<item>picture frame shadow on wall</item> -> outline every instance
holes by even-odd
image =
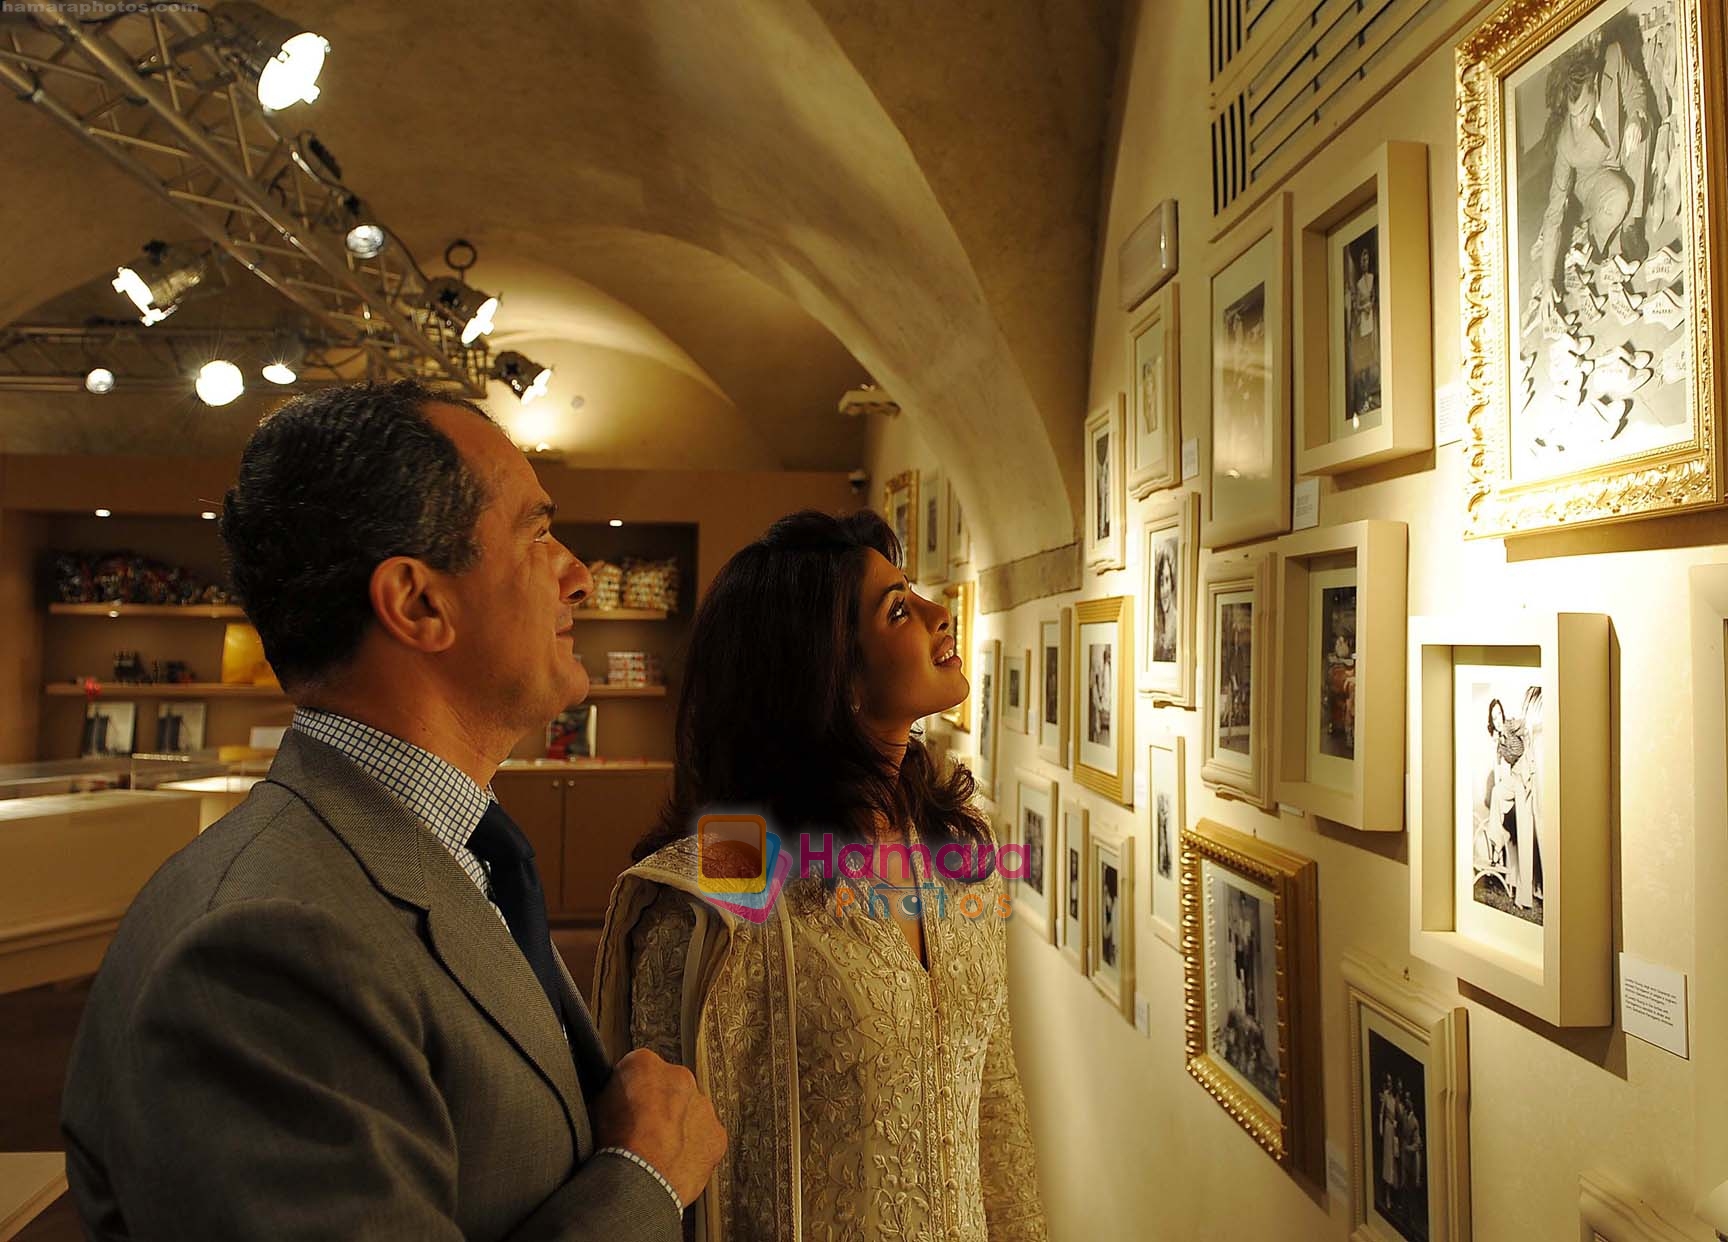
[[[1011,842],[1021,845],[1026,853],[1023,877],[1013,881],[1013,913],[1042,939],[1052,944],[1057,943],[1057,839],[1060,792],[1057,783],[1029,769],[1017,769],[1015,775],[1015,830]]]
[[[1194,706],[1196,604],[1198,588],[1200,496],[1196,491],[1183,491],[1148,504],[1140,525],[1142,597],[1147,601],[1140,638],[1141,655],[1137,676],[1138,693],[1150,697],[1154,706],[1169,705],[1190,708]]]
[[[1272,554],[1255,550],[1212,556],[1206,568],[1199,605],[1208,636],[1205,685],[1202,691],[1202,782],[1220,795],[1269,810],[1274,806],[1271,714],[1275,698],[1272,680],[1274,670]]]
[[[977,758],[975,776],[979,793],[991,801],[996,801],[996,773],[999,691],[1000,641],[992,639],[978,644],[975,678],[972,682],[977,705]]]
[[[1611,625],[1603,614],[1562,613],[1531,617],[1413,617],[1409,638],[1410,887],[1411,953],[1555,1027],[1601,1027],[1613,1022],[1610,826]]]
[[[1073,609],[1063,607],[1055,618],[1040,621],[1040,642],[1036,655],[1038,667],[1035,673],[1040,684],[1038,719],[1038,754],[1041,759],[1058,767],[1067,768],[1069,761],[1068,746],[1071,727],[1071,680]]]
[[[1419,142],[1386,142],[1342,178],[1339,197],[1300,228],[1295,257],[1295,336],[1296,466],[1299,475],[1337,474],[1434,448],[1434,424],[1427,147]]]
[[[1104,599],[1080,601],[1074,608],[1073,655],[1074,672],[1072,757],[1075,780],[1083,786],[1126,807],[1133,804],[1133,737],[1135,701],[1129,690],[1128,666],[1132,660],[1133,601],[1131,596],[1115,596]]]
[[[1088,974],[1089,964],[1087,945],[1090,904],[1089,811],[1078,799],[1070,799],[1062,803],[1060,840],[1057,865],[1059,902],[1056,940],[1064,958],[1083,976]]]
[[[1001,719],[1004,728],[1023,735],[1029,733],[1032,690],[1031,680],[1033,669],[1031,652],[1024,648],[1002,656],[1001,673]]]
[[[1202,543],[1209,548],[1222,548],[1288,532],[1291,522],[1291,369],[1290,194],[1282,191],[1224,238],[1210,281],[1210,477],[1206,491],[1208,505]]]
[[[1084,424],[1086,453],[1083,468],[1085,495],[1085,528],[1084,547],[1087,568],[1103,571],[1124,567],[1125,482],[1123,455],[1124,394],[1118,393],[1110,402],[1094,411]]]
[[[922,545],[919,558],[920,582],[932,585],[944,584],[950,578],[949,519],[947,510],[949,491],[941,469],[924,471],[920,480],[919,491],[923,508],[919,528]]]
[[[974,618],[974,581],[966,580],[948,584],[943,591],[945,603],[949,610],[956,651],[965,659],[969,652]],[[940,715],[957,731],[970,732],[972,724],[972,692],[966,698]],[[969,683],[975,690],[976,682],[971,670],[967,669]]]
[[[1181,833],[1186,826],[1185,775],[1185,739],[1178,733],[1155,738],[1148,744],[1148,820],[1152,868],[1148,886],[1151,926],[1158,937],[1180,953],[1180,861]]]
[[[1361,952],[1346,951],[1340,964],[1345,990],[1351,1136],[1351,1242],[1404,1242],[1417,1237],[1436,1242],[1471,1242],[1468,1010],[1422,993],[1379,961]]]
[[[1091,825],[1088,841],[1088,887],[1091,900],[1088,912],[1088,974],[1097,990],[1117,1009],[1126,1021],[1133,1025],[1136,981],[1135,946],[1134,844],[1132,836],[1103,825]]]
[[[1716,1231],[1696,1218],[1679,1217],[1648,1202],[1611,1175],[1588,1169],[1579,1176],[1580,1242],[1716,1242]]]
[[[1128,329],[1126,355],[1129,369],[1126,428],[1127,486],[1131,497],[1141,500],[1158,489],[1179,486],[1181,479],[1180,354],[1177,284],[1174,280],[1152,295]]]
[[[1317,865],[1311,860],[1203,818],[1182,833],[1181,941],[1184,958],[1186,1059],[1188,1072],[1280,1165],[1319,1184],[1325,1164],[1321,1086],[1317,900]]]
[[[1465,36],[1457,51],[1462,344],[1468,393],[1466,537],[1492,538],[1720,505],[1724,500],[1722,357],[1728,354],[1720,277],[1728,156],[1724,136],[1723,9],[1718,0],[1512,0]],[[1593,97],[1597,108],[1564,106]]]
[[[908,581],[918,582],[920,561],[919,530],[919,472],[913,468],[893,476],[884,486],[884,516],[900,542],[902,551],[901,567]]]
[[[1276,800],[1356,831],[1397,833],[1404,830],[1405,707],[1407,640],[1407,527],[1401,522],[1371,520],[1309,530],[1286,536],[1278,542],[1277,633]]]

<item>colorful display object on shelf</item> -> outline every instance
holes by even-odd
[[[172,567],[125,550],[105,552],[71,552],[56,554],[53,567],[56,602],[75,604],[119,603],[157,605],[230,604],[231,596],[225,589],[204,583],[188,570]]]
[[[582,704],[565,709],[547,725],[545,758],[555,760],[595,757],[597,753],[597,707],[592,704]]]
[[[251,624],[233,623],[225,626],[222,663],[222,683],[232,685],[237,684],[281,687],[266,658],[260,635]]]
[[[621,607],[624,572],[622,566],[603,560],[592,560],[587,565],[593,585],[592,593],[579,604],[582,609],[604,611],[612,611]]]
[[[633,688],[642,688],[664,684],[660,661],[657,655],[641,651],[608,651],[607,656],[608,667],[607,686]]]
[[[624,608],[634,610],[657,610],[675,614],[678,608],[679,564],[676,558],[657,560],[625,558],[622,569],[622,596]]]

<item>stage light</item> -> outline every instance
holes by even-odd
[[[200,515],[203,520],[212,521],[217,519],[218,515],[215,511],[203,511]]]
[[[613,518],[609,520],[609,526],[615,528],[622,527],[624,523],[622,519]]]
[[[262,377],[272,383],[279,385],[295,384],[304,361],[305,349],[304,341],[296,334],[283,329],[275,334],[268,351],[268,362],[261,370]]]
[[[195,383],[195,389],[200,399],[210,406],[224,406],[238,398],[245,390],[242,372],[233,363],[219,359],[207,363],[201,368]]]
[[[500,299],[466,284],[454,277],[441,277],[429,283],[425,294],[427,305],[443,316],[459,330],[461,343],[465,346],[492,332]]]
[[[349,253],[360,259],[372,259],[382,252],[388,244],[388,234],[381,224],[375,219],[363,201],[357,197],[351,196],[343,204],[343,222],[345,226],[345,246]]]
[[[106,368],[100,367],[95,367],[88,372],[85,378],[85,387],[88,392],[98,395],[106,394],[112,391],[115,383],[115,378],[112,372]]]
[[[112,516],[111,511],[105,508],[99,508],[94,511],[94,515],[99,518],[108,518]]]
[[[552,378],[552,370],[534,362],[516,351],[507,351],[498,355],[494,364],[494,377],[507,385],[523,404],[527,405],[545,394]]]
[[[140,258],[131,265],[118,268],[112,287],[129,298],[140,313],[141,321],[146,326],[161,322],[175,311],[186,294],[205,280],[208,265],[204,256],[184,246],[171,246],[160,241],[146,243]]]
[[[211,11],[212,26],[225,51],[255,80],[259,103],[267,111],[279,111],[299,102],[315,102],[320,92],[316,83],[331,47],[327,41],[290,20],[282,18],[250,0],[228,0]]]

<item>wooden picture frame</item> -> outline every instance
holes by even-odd
[[[1190,708],[1194,707],[1195,639],[1200,537],[1200,495],[1186,490],[1149,505],[1140,526],[1142,596],[1147,602],[1141,626],[1137,687],[1140,694],[1151,698],[1154,706],[1170,705]]]
[[[1422,994],[1385,964],[1360,953],[1346,952],[1341,963],[1345,990],[1351,1132],[1351,1242],[1404,1242],[1410,1236],[1427,1236],[1431,1242],[1471,1242],[1468,1010]]]
[[[1295,365],[1297,469],[1301,475],[1336,474],[1433,449],[1434,427],[1427,147],[1419,142],[1385,142],[1343,178],[1335,201],[1301,227],[1295,259]]]
[[[1613,1021],[1610,865],[1610,621],[1602,614],[1561,613],[1530,617],[1413,618],[1409,640],[1410,886],[1411,952],[1556,1027],[1605,1026]]]
[[[1203,542],[1207,548],[1221,548],[1287,532],[1291,522],[1291,385],[1290,194],[1281,192],[1227,237],[1210,280],[1210,474]]]
[[[1119,392],[1110,402],[1094,411],[1085,424],[1083,475],[1085,494],[1085,518],[1084,548],[1087,567],[1101,571],[1119,569],[1124,566],[1124,531],[1126,507],[1125,476],[1123,461],[1124,395]]]
[[[1040,621],[1040,643],[1035,655],[1038,665],[1036,677],[1040,688],[1038,720],[1038,754],[1041,759],[1058,767],[1066,768],[1069,762],[1068,747],[1071,724],[1072,650],[1073,609],[1064,607],[1055,618]]]
[[[946,583],[950,576],[949,533],[947,506],[950,492],[941,469],[924,471],[919,483],[919,492],[923,509],[919,526],[922,543],[919,558],[920,575],[917,581],[931,585]]]
[[[1129,691],[1127,668],[1132,661],[1133,615],[1132,596],[1115,596],[1104,599],[1082,601],[1074,607],[1073,652],[1073,770],[1077,783],[1125,806],[1132,805],[1134,700]]]
[[[1666,19],[1622,21],[1632,0],[1516,0],[1497,9],[1457,49],[1460,240],[1464,363],[1468,389],[1466,537],[1491,538],[1723,504],[1722,359],[1728,351],[1719,298],[1725,209],[1723,11],[1719,0],[1675,0]],[[1648,173],[1648,187],[1621,179],[1595,195],[1592,216],[1579,197],[1584,174],[1556,175],[1552,170],[1573,125],[1593,135],[1594,117],[1556,118],[1556,141],[1526,145],[1549,119],[1548,90],[1582,53],[1596,62],[1591,79],[1604,115],[1626,117],[1614,144]],[[1527,186],[1548,197],[1522,204]],[[1601,39],[1609,22],[1616,22],[1614,40]]]
[[[1088,889],[1091,900],[1088,910],[1087,960],[1089,977],[1100,993],[1133,1025],[1136,981],[1135,948],[1134,842],[1131,836],[1101,825],[1092,825],[1088,842]]]
[[[1031,720],[1030,706],[1032,695],[1032,653],[1024,648],[1002,656],[1002,723],[1005,728],[1023,735],[1028,734]]]
[[[1130,495],[1141,500],[1158,489],[1179,486],[1181,479],[1180,354],[1177,284],[1174,280],[1153,294],[1128,329],[1126,355],[1128,370],[1126,424],[1124,434],[1127,456],[1127,485]]]
[[[950,623],[956,647],[964,662],[969,649],[974,620],[974,581],[967,580],[948,584],[942,592],[950,614]],[[972,721],[972,695],[970,691],[966,699],[941,714],[941,718],[957,730],[970,733]]]
[[[1401,522],[1364,521],[1294,533],[1279,540],[1277,580],[1277,801],[1358,831],[1400,832],[1404,829],[1404,759],[1407,634],[1407,527]]]
[[[1201,596],[1201,613],[1207,627],[1206,685],[1202,688],[1202,782],[1224,797],[1244,801],[1270,811],[1274,803],[1272,739],[1274,602],[1271,554],[1247,551],[1213,557],[1206,568]]]
[[[1597,1171],[1586,1171],[1579,1177],[1580,1242],[1716,1242],[1717,1232],[1697,1217],[1681,1217],[1654,1206],[1610,1175]]]
[[[1319,1184],[1324,1175],[1323,1113],[1321,1099],[1319,984],[1317,954],[1317,865],[1310,860],[1203,818],[1184,831],[1182,851],[1182,944],[1185,984],[1185,1041],[1188,1072],[1280,1165]],[[1219,984],[1213,977],[1227,956],[1232,960],[1231,977]]]
[[[917,470],[906,470],[890,479],[884,487],[884,515],[901,544],[902,554],[901,567],[908,581],[917,582],[919,569],[919,474]]]
[[[1151,926],[1157,936],[1180,952],[1181,897],[1181,833],[1187,825],[1185,787],[1185,739],[1178,733],[1154,738],[1148,745],[1148,835],[1151,863],[1148,890]]]
[[[999,694],[1000,640],[990,639],[976,646],[977,660],[973,685],[978,704],[977,754],[978,762],[975,774],[979,792],[992,801],[996,801],[996,777],[997,735],[999,731]]]
[[[1061,803],[1059,786],[1056,782],[1032,770],[1021,768],[1015,772],[1015,827],[1012,842],[1023,847],[1025,864],[1020,878],[1013,882],[1015,915],[1051,944],[1057,943],[1057,841]]]
[[[1084,977],[1089,971],[1087,944],[1090,903],[1089,811],[1079,800],[1071,799],[1062,803],[1057,867],[1059,901],[1056,921],[1056,940],[1064,958]]]

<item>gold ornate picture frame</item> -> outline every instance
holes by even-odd
[[[1132,497],[1140,500],[1158,489],[1177,486],[1181,481],[1180,356],[1177,283],[1173,281],[1151,296],[1130,326],[1127,337],[1128,392],[1125,437],[1127,456],[1127,486]]]
[[[1724,79],[1721,0],[1511,0],[1463,41],[1457,51],[1462,340],[1468,393],[1466,537],[1499,537],[1717,505],[1724,501],[1722,411],[1722,279],[1716,254],[1724,235]]]
[[[901,567],[908,581],[918,582],[920,559],[919,471],[909,469],[891,478],[884,487],[883,514],[901,543],[902,555]]]
[[[974,581],[968,580],[947,584],[942,592],[951,617],[951,627],[956,649],[965,661],[972,654],[970,645],[974,618]],[[966,670],[972,688],[965,699],[940,715],[943,719],[960,732],[970,732],[972,724],[972,697],[976,690],[973,671],[969,666]]]
[[[1135,702],[1131,687],[1134,616],[1131,596],[1116,596],[1105,599],[1082,601],[1075,606],[1072,657],[1074,672],[1072,760],[1076,782],[1124,806],[1133,804],[1133,735]]]

